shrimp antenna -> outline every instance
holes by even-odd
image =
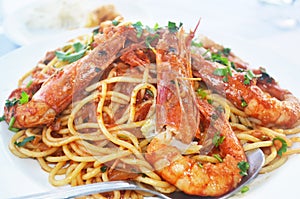
[[[200,18],[197,23],[196,26],[192,32],[191,30],[187,38],[186,43],[189,44],[191,42],[195,35],[195,33],[197,30],[199,26],[201,19],[202,18]]]

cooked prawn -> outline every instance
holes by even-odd
[[[199,126],[198,118],[200,113],[204,116],[202,122],[207,122],[211,120],[213,109],[208,103],[198,99],[193,95],[194,91],[190,89],[192,84],[188,81],[184,84],[180,81],[180,89],[181,93],[176,94],[176,87],[172,81],[184,78],[190,78],[188,55],[184,55],[188,51],[181,51],[183,45],[185,41],[179,31],[179,36],[172,33],[166,33],[157,45],[157,79],[158,94],[156,119],[158,126],[157,130],[159,134],[150,143],[147,148],[146,158],[153,166],[162,178],[174,185],[179,189],[188,194],[204,196],[220,196],[234,188],[240,181],[242,177],[239,173],[238,163],[242,161],[247,161],[242,147],[231,128],[228,122],[221,113],[214,123],[214,127],[221,135],[225,137],[224,142],[220,144],[220,155],[224,158],[222,163],[215,164],[207,163],[202,166],[199,162],[190,157],[181,155],[181,149],[172,145],[173,137],[185,143],[192,141]],[[188,126],[192,121],[197,121],[198,126]],[[189,90],[188,96],[184,95],[184,90]],[[187,136],[190,139],[182,139]],[[164,80],[160,80],[163,75]],[[173,49],[171,53],[169,49]],[[181,119],[186,118],[186,120]]]
[[[242,72],[237,72],[227,67],[227,70],[231,70],[226,74],[227,81],[224,81],[224,76],[220,76],[213,73],[220,68],[225,68],[224,66],[218,63],[207,60],[200,55],[193,54],[192,59],[193,73],[195,77],[200,77],[209,88],[220,94],[225,96],[230,101],[238,108],[244,111],[247,116],[258,119],[261,125],[269,127],[277,126],[275,127],[289,128],[294,126],[300,118],[300,103],[298,99],[287,90],[279,89],[277,84],[273,81],[265,82],[253,78],[249,84],[244,84],[246,71]],[[261,87],[265,86],[268,85],[267,89],[261,89]],[[272,96],[280,96],[279,99]],[[267,91],[269,89],[269,93],[263,91],[263,90]]]
[[[13,127],[22,128],[34,127],[46,124],[47,125],[51,124],[55,119],[56,115],[62,111],[72,102],[72,98],[76,97],[91,81],[104,75],[106,70],[109,69],[110,64],[116,59],[120,50],[124,49],[126,39],[132,34],[136,34],[133,28],[127,28],[123,26],[109,36],[105,35],[102,37],[107,37],[94,48],[90,54],[75,62],[69,65],[65,66],[63,70],[59,70],[42,84],[41,88],[33,90],[29,93],[34,93],[30,101],[24,104],[16,104],[10,107],[5,107],[5,117],[7,122],[9,122],[13,116],[15,120]],[[14,98],[19,99],[22,88],[17,88],[18,92],[14,92],[9,96],[9,100]]]

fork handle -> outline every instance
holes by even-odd
[[[108,182],[102,182],[83,185],[81,185],[73,187],[67,187],[57,188],[47,192],[40,193],[24,196],[13,198],[11,199],[29,199],[33,198],[38,199],[43,199],[48,198],[55,199],[68,198],[72,198],[80,196],[85,196],[98,193],[102,193],[120,190],[137,190],[147,192],[155,195],[161,198],[166,199],[172,199],[167,196],[158,192],[138,186],[138,185],[131,181],[112,181]]]

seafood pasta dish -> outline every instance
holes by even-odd
[[[265,164],[260,173],[266,173],[278,168],[286,162],[289,156],[299,152],[294,143],[299,142],[297,134],[300,130],[300,102],[290,91],[284,89],[261,67],[253,68],[227,48],[196,32],[198,24],[194,30],[184,30],[182,23],[169,22],[165,25],[148,26],[140,22],[125,22],[120,16],[113,20],[104,22],[90,34],[82,35],[69,41],[65,46],[49,51],[34,67],[20,78],[18,86],[8,97],[4,106],[4,113],[2,120],[7,122],[8,129],[15,132],[9,144],[10,152],[21,158],[35,158],[43,170],[49,173],[49,182],[54,186],[70,185],[74,186],[106,181],[125,180],[133,180],[144,186],[151,186],[163,193],[183,192],[190,195],[205,196],[221,196],[235,188],[246,174],[249,166],[245,152],[258,148],[262,149],[265,155]],[[91,195],[90,198],[143,198],[146,193],[130,190]]]

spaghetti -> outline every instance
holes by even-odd
[[[158,33],[152,35],[146,32],[140,32],[141,24],[133,24],[136,29],[137,34],[146,34],[146,48],[141,48],[139,43],[133,45],[110,64],[112,66],[105,78],[93,82],[85,88],[80,97],[73,97],[73,101],[67,108],[57,115],[54,123],[20,130],[11,138],[9,148],[13,154],[21,158],[33,158],[37,159],[42,169],[49,173],[49,182],[55,186],[69,185],[73,186],[113,180],[134,180],[144,185],[151,185],[161,192],[166,193],[174,192],[177,188],[159,176],[145,158],[146,149],[150,141],[155,135],[155,113],[157,92],[157,75],[155,57],[155,48],[153,44],[157,38]],[[198,97],[208,101],[216,108],[223,110],[225,118],[230,122],[231,127],[246,151],[258,148],[264,149],[265,157],[265,166],[259,173],[267,173],[279,167],[286,162],[289,156],[299,153],[300,149],[293,147],[300,139],[297,135],[300,131],[299,122],[292,128],[263,127],[257,119],[253,119],[223,96],[204,86],[200,80],[196,78],[194,88]],[[58,70],[62,70],[69,64],[67,60],[62,60],[52,51],[32,70],[20,78],[19,87],[28,84],[27,79],[48,78]],[[119,27],[132,24],[127,24],[106,22],[101,25],[99,33],[85,35],[70,41],[65,47],[58,49],[66,55],[71,55],[77,53],[74,44],[80,42],[85,48],[83,57],[88,56],[93,50],[95,42],[103,42],[97,34],[105,34],[110,35],[109,31]],[[199,154],[203,144],[196,137],[183,154],[203,163],[207,162],[218,163],[218,159],[210,154]],[[111,193],[99,194],[91,196],[97,198],[143,198],[146,194],[136,191],[115,191]],[[288,149],[280,153],[286,144]]]

